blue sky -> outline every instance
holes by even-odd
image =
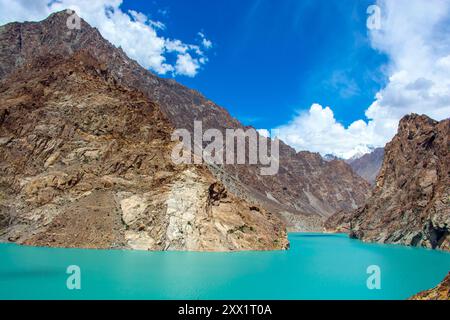
[[[180,82],[203,93],[207,97],[226,108],[242,122],[260,129],[279,129],[279,137],[298,150],[307,150],[323,154],[332,153],[344,158],[385,145],[396,133],[399,121],[405,114],[414,113],[425,114],[437,120],[450,118],[450,0],[183,0],[134,1],[130,0],[0,0],[0,24],[15,21],[38,21],[44,19],[51,13],[69,8],[74,10],[91,25],[98,28],[103,36],[145,67],[163,77],[174,77]]]
[[[221,1],[199,0],[192,1],[178,0],[161,0],[152,2],[142,1],[125,1],[122,7],[126,10],[132,9],[148,14],[152,19],[164,22],[167,26],[161,35],[193,42],[201,30],[214,44],[208,55],[209,60],[194,78],[176,76],[178,81],[201,92],[217,103],[227,108],[231,114],[243,122],[259,128],[273,128],[289,121],[298,110],[307,109],[315,102],[327,106],[332,106],[336,119],[347,126],[357,119],[365,119],[364,111],[374,100],[375,95],[384,84],[385,78],[380,69],[386,61],[386,57],[370,47],[366,25],[367,14],[366,9],[374,1],[328,0],[310,0],[306,1],[292,0],[233,0]]]

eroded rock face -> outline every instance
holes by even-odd
[[[450,119],[438,122],[431,119],[426,116],[413,114],[405,117],[400,121],[398,133],[386,147],[384,161],[372,197],[368,200],[366,205],[351,214],[343,212],[332,217],[326,222],[326,227],[331,230],[341,230],[350,232],[351,236],[364,240],[391,243],[397,243],[415,246],[420,246],[450,250],[450,178],[449,174],[450,166]]]
[[[163,113],[174,127],[193,130],[194,119],[203,121],[204,130],[211,128],[222,130],[229,128],[244,128],[244,126],[231,116],[226,110],[207,99],[199,93],[183,86],[172,80],[161,79],[128,58],[122,50],[116,48],[103,38],[98,31],[82,21],[80,30],[72,30],[68,34],[66,26],[67,14],[61,11],[38,23],[13,23],[0,28],[0,77],[4,77],[20,67],[26,66],[39,56],[47,56],[49,52],[63,56],[70,56],[84,49],[100,61],[100,72],[108,72],[111,79],[119,84],[143,92],[146,96],[159,105]],[[210,167],[210,171],[230,190],[241,197],[248,199],[273,212],[280,214],[287,212],[289,216],[297,214],[297,221],[306,217],[307,221],[314,222],[314,231],[321,230],[323,219],[340,210],[351,210],[363,204],[369,194],[370,185],[352,171],[350,167],[338,161],[326,162],[317,154],[306,152],[298,152],[281,142],[280,151],[280,172],[274,176],[261,176],[258,167],[250,165],[238,166]],[[87,157],[96,157],[95,152],[87,151]],[[52,163],[59,155],[55,154],[47,163]],[[294,224],[293,228],[302,224]]]
[[[2,115],[0,126],[0,239],[29,245],[88,248],[128,248],[146,250],[182,250],[213,251],[286,249],[288,245],[284,223],[275,216],[254,204],[228,193],[224,186],[203,166],[174,165],[171,159],[173,143],[170,138],[173,128],[158,104],[150,101],[147,95],[118,83],[103,64],[86,51],[82,50],[70,56],[50,55],[38,57],[24,68],[19,68],[0,81],[0,111]]]

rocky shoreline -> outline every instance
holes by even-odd
[[[419,293],[408,299],[411,300],[450,300],[450,272],[446,277],[440,284],[433,288]]]

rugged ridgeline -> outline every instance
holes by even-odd
[[[386,145],[383,164],[377,180],[375,189],[365,205],[351,214],[344,212],[339,213],[331,217],[326,223],[327,229],[348,231],[355,237],[363,240],[390,243],[394,243],[450,250],[450,172],[450,119],[438,122],[427,117],[413,114],[405,117],[400,122],[398,132],[391,142]]]
[[[226,110],[208,100],[196,91],[189,89],[172,80],[162,79],[149,72],[127,57],[122,50],[115,47],[101,37],[100,33],[82,20],[81,30],[73,30],[69,32],[66,26],[67,14],[63,12],[54,14],[44,21],[37,23],[12,23],[0,28],[0,76],[3,78],[18,68],[32,65],[36,58],[50,53],[65,56],[70,56],[83,49],[96,58],[112,79],[117,83],[144,93],[151,100],[158,104],[172,125],[178,128],[185,128],[192,131],[194,120],[202,120],[204,129],[244,128],[242,124],[230,116]],[[210,171],[235,194],[257,203],[275,213],[281,214],[293,230],[320,230],[323,219],[340,210],[352,210],[363,204],[369,193],[370,185],[354,173],[349,166],[339,161],[326,162],[317,154],[306,152],[299,153],[281,142],[280,151],[280,173],[274,176],[260,176],[257,166],[241,166],[209,167]]]
[[[446,277],[439,285],[434,288],[419,293],[410,298],[409,300],[450,300],[450,272]]]
[[[49,53],[2,76],[0,90],[0,239],[33,245],[92,248],[128,248],[148,250],[201,250],[210,251],[285,249],[288,245],[284,225],[276,216],[227,192],[221,183],[203,166],[172,165],[171,156],[173,143],[170,139],[173,128],[158,105],[141,92],[119,85],[106,67],[85,50],[68,56],[54,55]]]
[[[381,168],[383,162],[384,154],[384,148],[377,148],[372,152],[361,157],[357,159],[352,160],[348,162],[354,171],[356,173],[367,181],[372,185],[375,185],[376,179]]]

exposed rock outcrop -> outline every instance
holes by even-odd
[[[10,72],[6,78],[4,72],[0,84],[0,109],[2,116],[0,130],[0,239],[29,245],[89,248],[127,248],[149,250],[182,250],[213,251],[285,249],[288,245],[284,223],[274,215],[255,204],[241,199],[232,194],[202,165],[174,165],[171,159],[173,127],[158,105],[141,92],[118,83],[105,64],[93,57],[89,51],[80,50],[68,56],[47,53]]]
[[[421,292],[415,295],[408,300],[450,300],[450,272],[446,277],[439,285],[432,289]]]
[[[404,117],[400,122],[398,133],[386,147],[383,164],[372,195],[364,206],[352,213],[341,212],[328,219],[325,225],[330,230],[348,231],[352,237],[368,241],[374,241],[386,243],[394,243],[450,250],[450,140],[450,119],[437,122],[426,116],[413,114]]]
[[[152,101],[158,104],[173,127],[193,130],[194,120],[202,120],[204,129],[213,128],[221,130],[228,128],[245,128],[242,124],[230,116],[226,110],[207,99],[197,92],[183,86],[172,80],[162,79],[149,72],[127,57],[121,49],[116,48],[103,38],[98,31],[82,21],[80,30],[68,30],[66,26],[67,13],[62,12],[54,14],[44,21],[36,23],[12,23],[0,28],[0,77],[3,78],[18,68],[28,66],[36,57],[45,56],[49,53],[65,56],[70,56],[82,50],[88,52],[100,62],[102,72],[107,71],[112,81],[122,85],[142,92]],[[309,225],[307,229],[320,230],[323,219],[340,210],[351,210],[363,204],[368,196],[370,188],[369,184],[352,172],[351,168],[338,161],[325,162],[318,154],[306,152],[298,152],[281,142],[280,149],[280,172],[274,176],[261,176],[258,166],[249,165],[210,167],[210,171],[233,193],[252,201],[273,212],[280,214],[297,215],[297,220],[304,220]],[[297,223],[291,227],[303,225]],[[50,164],[54,159],[49,159]]]

